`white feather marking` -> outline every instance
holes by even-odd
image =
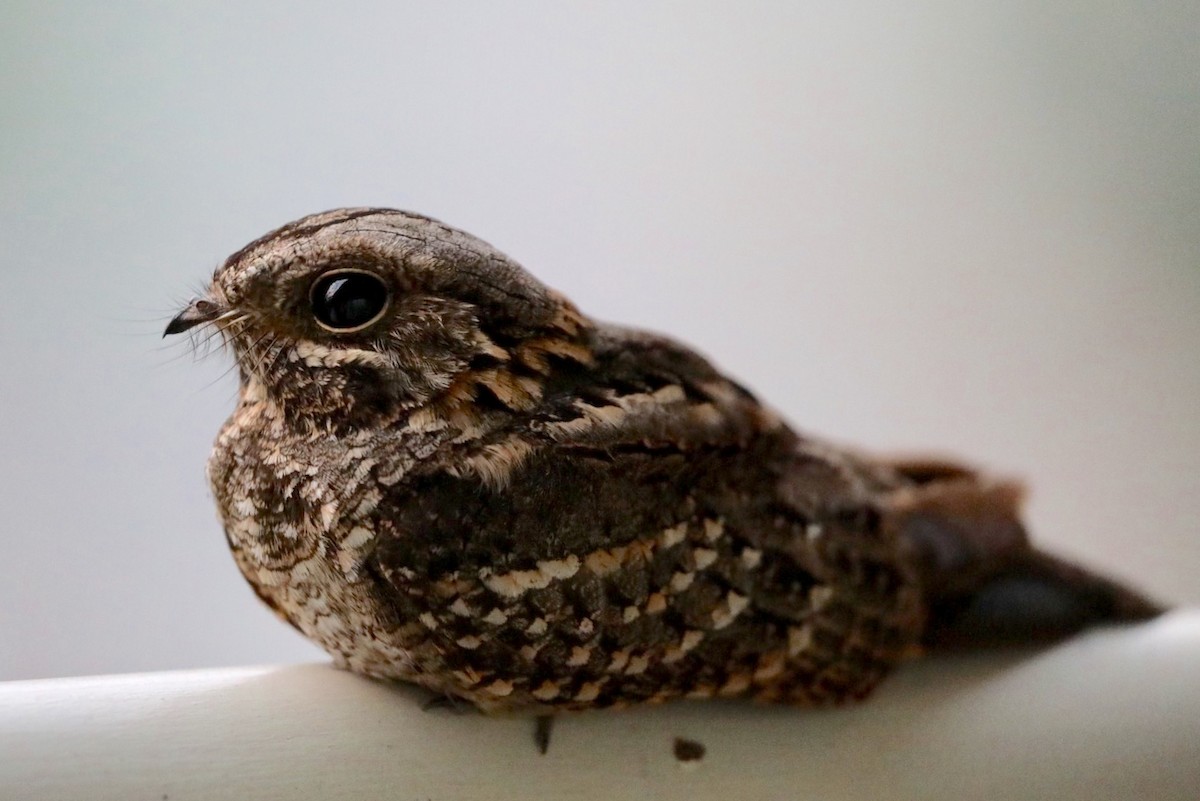
[[[588,570],[598,576],[604,576],[616,571],[620,566],[624,549],[616,548],[610,551],[601,549],[588,554],[585,558],[584,563]]]
[[[590,702],[594,700],[598,697],[602,686],[602,682],[587,682],[581,686],[580,690],[576,694],[573,700],[580,702]]]
[[[697,646],[704,639],[705,633],[699,630],[688,630],[684,634],[678,644],[668,649],[665,654],[662,661],[668,664],[673,663],[678,661]]]
[[[760,657],[759,663],[753,675],[754,682],[761,683],[777,677],[783,673],[786,666],[786,659],[784,653],[779,651],[772,651]]]
[[[717,551],[711,549],[697,548],[692,551],[695,568],[697,570],[702,570],[708,567],[718,560],[718,555]]]
[[[752,548],[745,548],[740,555],[741,562],[747,569],[756,569],[761,563],[763,551]]]
[[[386,367],[389,363],[387,357],[376,351],[352,348],[333,348],[309,341],[300,341],[295,345],[293,350],[298,359],[303,360],[306,365],[312,367],[334,367],[350,364],[362,364],[378,367]]]
[[[500,608],[495,608],[487,615],[482,618],[483,622],[498,626],[507,622],[508,617]]]
[[[561,692],[560,686],[548,679],[531,692],[531,696],[538,700],[545,702],[551,701],[559,696]]]
[[[482,691],[496,697],[506,697],[514,692],[514,685],[508,681],[497,679],[490,684],[482,688]]]
[[[752,676],[747,673],[735,673],[729,677],[727,681],[722,685],[718,691],[720,695],[728,697],[736,696],[741,694],[748,690],[752,682]]]
[[[726,596],[724,604],[712,613],[714,629],[723,629],[732,623],[749,605],[749,597],[730,591]]]
[[[811,605],[814,610],[819,610],[825,607],[832,599],[834,595],[834,590],[827,585],[819,585],[812,588],[809,593],[809,600]]]
[[[625,669],[630,659],[630,651],[626,648],[613,653],[610,663],[606,669],[609,672],[619,672]]]
[[[672,592],[679,593],[690,587],[694,580],[695,576],[694,572],[677,572],[672,577],[669,584],[669,588]]]
[[[664,386],[654,392],[651,396],[655,402],[664,404],[681,402],[686,400],[686,394],[684,390],[681,386],[674,384]]]
[[[546,588],[552,581],[569,578],[577,573],[580,567],[580,559],[573,554],[561,559],[540,561],[533,570],[513,571],[504,574],[488,575],[487,569],[480,571],[480,578],[486,587],[496,593],[505,597],[516,598],[528,590]]]
[[[722,520],[709,518],[704,520],[704,537],[711,543],[715,542],[720,539],[724,532],[724,525]]]
[[[794,657],[807,650],[812,646],[814,635],[814,631],[812,625],[806,625],[798,627],[789,627],[788,632],[788,646],[787,651],[789,656]]]
[[[345,549],[358,549],[369,542],[374,538],[375,534],[372,530],[361,526],[355,526],[341,542],[341,547]]]
[[[541,561],[536,564],[540,572],[554,579],[566,579],[575,575],[578,571],[580,567],[580,561],[578,557],[574,555],[568,555],[568,556],[558,560]]]
[[[681,523],[677,525],[666,529],[661,533],[661,544],[664,549],[669,548],[683,541],[686,536],[687,528],[687,523]]]
[[[336,502],[329,502],[322,505],[320,509],[321,520],[323,526],[326,531],[332,530],[338,513],[338,507]]]
[[[639,675],[643,673],[647,670],[650,661],[648,655],[638,655],[632,657],[624,671],[625,675]]]

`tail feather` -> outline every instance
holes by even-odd
[[[1112,580],[1032,548],[1022,556],[981,575],[977,584],[952,594],[935,595],[927,599],[929,613],[922,643],[931,648],[968,648],[1047,643],[1061,639],[1093,625],[1148,620],[1165,610],[1146,597]]]
[[[921,581],[928,616],[922,643],[931,648],[962,649],[1053,642],[1096,624],[1147,620],[1163,612],[1163,607],[1130,588],[1033,547],[1018,516],[1023,490],[1016,484],[988,482],[965,470],[933,475],[926,471],[910,476],[919,481],[893,494],[885,517],[911,553]]]

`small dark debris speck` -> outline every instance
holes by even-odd
[[[674,755],[676,759],[682,762],[690,762],[702,760],[706,752],[705,746],[699,742],[679,737],[676,737],[674,741]]]
[[[540,754],[545,755],[548,750],[554,718],[548,715],[544,715],[536,717],[536,724],[534,738],[536,746]]]

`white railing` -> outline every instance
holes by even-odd
[[[422,711],[423,694],[364,680],[320,664],[0,683],[0,800],[9,801],[252,799],[395,799],[399,801],[474,799],[821,799],[1087,799],[1200,799],[1200,611],[1178,611],[1145,626],[1095,631],[1046,651],[924,661],[903,669],[864,705],[824,711],[761,707],[740,703],[680,703],[652,709],[572,715],[556,722],[548,755],[536,753],[529,719],[495,719],[447,710]],[[677,736],[703,744],[706,755],[699,761],[681,762],[672,751]]]

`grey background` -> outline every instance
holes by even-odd
[[[882,449],[956,452],[1031,482],[1030,522],[1044,543],[1138,582],[1170,602],[1200,602],[1200,55],[1200,15],[1195,4],[1087,2],[886,3],[309,4],[4,3],[0,23],[0,505],[0,679],[312,659],[320,654],[258,604],[235,570],[212,512],[202,462],[236,392],[221,355],[195,364],[185,348],[156,338],[170,313],[229,251],[288,219],[338,205],[386,204],[430,213],[492,241],[594,315],[671,332],[697,345],[805,429]]]

